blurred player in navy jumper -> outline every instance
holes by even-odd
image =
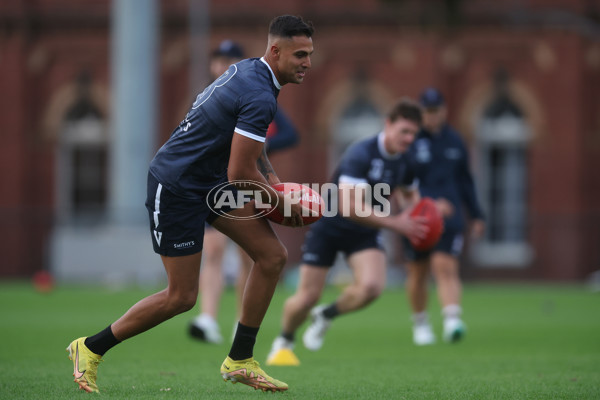
[[[193,337],[209,343],[220,344],[223,340],[217,320],[218,309],[224,286],[223,267],[224,257],[228,242],[228,238],[223,234],[207,224],[204,238],[203,263],[200,275],[200,314],[192,320],[189,326],[189,333]],[[295,145],[298,140],[298,135],[294,126],[278,106],[275,116],[268,129],[265,144],[266,151],[269,156],[280,150],[284,150]],[[211,54],[211,58],[209,66],[212,79],[216,79],[226,71],[230,65],[240,61],[244,58],[244,51],[239,44],[231,40],[223,40]],[[242,301],[245,285],[254,261],[239,247],[239,265],[236,283],[238,314],[242,307]]]
[[[463,248],[464,215],[463,206],[467,209],[471,218],[471,235],[476,238],[483,234],[484,228],[483,215],[476,194],[473,180],[469,165],[468,153],[459,133],[446,123],[447,111],[443,96],[437,89],[428,88],[421,95],[420,102],[424,110],[422,130],[411,147],[410,151],[416,161],[416,172],[420,187],[421,196],[435,198],[437,207],[444,217],[444,231],[439,242],[433,250],[426,252],[418,252],[413,249],[408,241],[404,240],[406,253],[409,260],[407,264],[407,292],[413,315],[413,340],[416,345],[426,345],[434,343],[436,339],[428,319],[427,308],[427,283],[430,271],[435,279],[443,317],[443,337],[446,342],[454,342],[460,340],[466,331],[462,318],[461,298],[462,290],[459,273],[459,257]]]
[[[383,132],[355,143],[344,153],[332,180],[339,188],[337,213],[333,216],[325,216],[311,226],[304,243],[300,273],[300,279],[296,293],[286,300],[283,312],[281,333],[274,341],[266,363],[272,365],[294,365],[299,362],[293,353],[295,332],[310,314],[312,321],[303,336],[303,343],[310,351],[322,348],[325,334],[334,318],[364,308],[378,298],[385,286],[386,262],[381,229],[385,228],[404,235],[414,240],[425,236],[427,229],[423,222],[424,217],[413,218],[409,216],[410,209],[419,199],[419,191],[412,166],[405,154],[419,131],[421,120],[421,110],[417,103],[409,100],[402,100],[394,105],[386,117]],[[343,253],[355,279],[333,303],[318,306],[310,310],[318,301],[324,288],[329,268],[333,265],[338,252]],[[374,212],[395,191],[404,201],[404,212],[392,216],[389,211],[379,214]],[[387,193],[381,198],[377,198],[377,189],[386,186]],[[329,197],[330,205],[337,203]],[[343,195],[348,190],[348,196]]]
[[[291,201],[270,186],[280,182],[268,160],[264,146],[267,130],[277,110],[277,97],[282,86],[289,83],[301,83],[311,65],[313,27],[298,17],[285,15],[273,19],[270,24],[266,51],[264,57],[247,59],[233,65],[198,95],[188,113],[150,163],[146,204],[154,251],[160,255],[167,274],[167,288],[141,300],[116,321],[94,336],[77,338],[66,348],[73,362],[75,381],[86,392],[98,392],[96,381],[98,365],[106,351],[123,341],[144,332],[169,319],[192,308],[197,301],[205,222],[209,223],[238,243],[255,260],[247,284],[236,334],[229,353],[219,370],[223,379],[241,383],[266,391],[283,391],[288,389],[286,384],[267,375],[252,357],[257,334],[268,307],[287,258],[287,251],[265,218],[257,218],[256,202],[268,203],[284,213]],[[227,212],[219,207],[218,188],[227,188],[226,195],[235,196],[236,189],[251,192],[255,200],[229,207]],[[290,226],[302,226],[302,212],[311,212],[294,203],[282,224]],[[85,313],[87,300],[75,308],[74,313]]]

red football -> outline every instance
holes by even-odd
[[[419,216],[426,217],[427,219],[426,225],[430,228],[426,236],[426,237],[417,242],[413,242],[411,243],[414,249],[418,251],[425,251],[429,250],[435,246],[439,240],[443,231],[443,219],[437,208],[433,199],[428,197],[423,197],[417,204],[411,212],[410,215],[414,217]]]
[[[301,204],[305,207],[316,212],[317,216],[303,215],[303,221],[305,226],[313,223],[322,217],[322,208],[324,205],[322,198],[318,193],[307,186],[295,183],[291,183],[281,183],[271,186],[278,191],[287,194],[294,192],[304,191],[302,195]],[[283,222],[284,216],[275,207],[265,216],[271,221],[280,224]]]

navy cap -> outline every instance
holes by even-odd
[[[420,97],[420,102],[423,107],[428,108],[436,108],[444,105],[444,98],[440,91],[434,88],[430,87],[430,88],[425,89],[422,93]]]
[[[244,58],[244,54],[243,50],[241,46],[235,42],[231,40],[225,40],[220,43],[220,45],[212,52],[212,56],[215,57],[219,56],[231,58],[240,59]]]

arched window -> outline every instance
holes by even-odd
[[[529,236],[528,186],[529,168],[529,150],[532,133],[521,110],[504,91],[500,91],[484,112],[476,133],[476,142],[479,161],[478,187],[482,203],[486,214],[487,226],[485,238],[473,247],[476,262],[481,266],[506,267],[523,267],[528,265],[532,258],[532,251],[528,242]]]
[[[57,159],[57,205],[59,221],[63,223],[76,224],[86,224],[98,222],[105,214],[107,205],[108,153],[108,143],[105,122],[103,116],[87,95],[87,84],[79,82],[79,98],[67,112],[64,117],[59,139]]]
[[[341,156],[349,145],[358,140],[377,134],[383,128],[382,115],[373,104],[365,96],[358,96],[346,106],[335,124],[334,131],[334,141],[332,151],[330,155],[330,170],[334,168],[339,161]]]

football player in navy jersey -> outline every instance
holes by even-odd
[[[440,240],[433,250],[426,252],[416,252],[409,242],[405,240],[405,253],[409,261],[407,265],[407,292],[413,315],[413,342],[418,345],[426,345],[434,343],[436,339],[428,319],[427,308],[427,283],[430,271],[435,279],[443,317],[443,339],[448,342],[459,341],[465,332],[465,326],[461,318],[461,287],[458,258],[462,252],[464,223],[463,205],[472,217],[471,232],[473,237],[480,237],[484,230],[483,214],[476,196],[466,148],[460,136],[446,121],[447,111],[442,93],[434,88],[427,88],[421,95],[420,102],[424,109],[424,120],[422,129],[410,150],[416,161],[416,174],[419,180],[421,195],[435,199],[439,210],[444,217],[444,231]]]
[[[286,300],[284,307],[281,334],[275,339],[267,359],[267,365],[292,365],[298,362],[292,351],[296,331],[310,314],[312,322],[303,335],[304,345],[311,350],[321,349],[326,331],[335,317],[363,308],[378,298],[385,286],[386,260],[381,233],[382,227],[402,234],[413,240],[423,238],[427,231],[423,217],[410,218],[409,211],[419,199],[418,187],[412,166],[405,154],[418,132],[421,121],[421,110],[418,104],[407,99],[403,99],[393,106],[386,118],[383,132],[355,143],[344,153],[332,181],[338,185],[337,202],[330,195],[329,206],[338,205],[337,213],[329,217],[325,215],[311,226],[304,243],[300,277],[296,293]],[[329,268],[333,265],[338,252],[343,253],[355,279],[333,303],[312,308],[318,301],[325,285]],[[388,200],[394,190],[402,196],[404,212],[395,215],[391,215]]]
[[[206,224],[203,248],[203,261],[200,273],[200,313],[190,322],[189,333],[193,337],[206,342],[218,344],[223,340],[217,320],[217,316],[220,300],[224,285],[223,264],[228,238],[210,225]],[[298,135],[294,126],[279,107],[268,129],[265,144],[266,152],[269,157],[274,153],[288,148],[296,144],[298,140]],[[213,79],[219,78],[231,65],[245,58],[243,48],[237,43],[231,40],[223,40],[211,54],[209,67]],[[236,282],[236,288],[238,315],[242,308],[243,295],[247,278],[254,262],[238,245],[239,265]],[[238,327],[236,322],[234,330]]]
[[[86,392],[97,392],[97,367],[105,352],[114,346],[192,308],[197,301],[204,228],[206,221],[239,244],[255,262],[248,279],[238,326],[231,349],[220,369],[223,378],[267,391],[282,391],[288,388],[286,384],[267,375],[253,358],[253,349],[257,334],[286,261],[287,252],[265,218],[255,218],[258,204],[269,204],[284,212],[290,203],[269,185],[280,182],[266,157],[264,146],[267,129],[275,114],[279,90],[284,84],[302,82],[311,64],[313,26],[298,17],[287,15],[272,19],[269,29],[267,48],[264,57],[247,59],[230,66],[228,70],[198,95],[188,114],[157,153],[151,163],[148,176],[148,196],[146,201],[154,250],[161,256],[168,278],[167,288],[138,302],[121,317],[96,335],[75,339],[67,348],[74,365],[75,382]],[[242,190],[252,193],[255,199],[242,205],[229,203],[229,210],[219,206],[221,200]],[[302,205],[295,203],[283,223],[289,226],[302,226]]]

